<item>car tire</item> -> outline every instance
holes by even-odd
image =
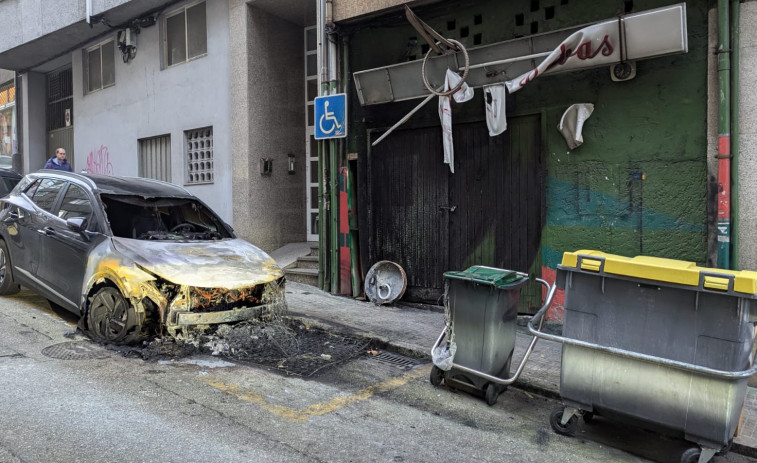
[[[93,339],[102,342],[127,345],[134,344],[141,339],[140,333],[141,329],[137,322],[137,315],[135,309],[116,287],[107,286],[100,289],[90,298],[86,315],[88,332]]]
[[[0,239],[0,295],[9,295],[17,293],[19,290],[19,286],[14,282],[12,274],[12,267],[6,243]]]

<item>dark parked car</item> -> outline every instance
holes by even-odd
[[[0,167],[0,197],[5,196],[11,192],[13,188],[17,185],[22,178],[22,176],[14,171]],[[6,156],[0,156],[1,158]]]
[[[21,284],[39,293],[53,303],[81,316],[80,327],[96,340],[130,344],[159,332],[178,337],[214,324],[245,320],[284,305],[284,274],[272,258],[255,246],[234,236],[232,229],[201,201],[182,188],[168,183],[148,179],[104,176],[43,170],[25,176],[10,195],[0,200],[0,294],[13,294]]]

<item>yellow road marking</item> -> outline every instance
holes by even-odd
[[[405,385],[412,380],[429,374],[430,366],[415,369],[398,377],[392,378],[370,386],[349,395],[337,397],[327,402],[314,404],[304,409],[295,409],[267,402],[263,396],[253,392],[241,390],[238,386],[226,384],[220,380],[208,377],[200,377],[199,379],[215,389],[257,406],[270,413],[295,423],[307,421],[311,416],[321,416],[351,405],[357,402],[369,399],[376,394],[386,392]]]

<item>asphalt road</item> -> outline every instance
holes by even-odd
[[[305,379],[207,355],[147,362],[92,343],[75,331],[75,318],[51,311],[44,300],[25,290],[17,296],[0,298],[0,386],[3,404],[0,415],[0,462],[255,462],[259,461],[402,462],[475,461],[518,462],[599,462],[676,461],[687,444],[644,431],[630,430],[596,418],[596,424],[584,425],[575,439],[553,434],[547,417],[559,403],[512,387],[504,392],[494,407],[468,394],[429,384],[430,365],[390,355],[388,359],[367,355]],[[753,461],[742,456],[733,454],[713,460],[718,463]]]

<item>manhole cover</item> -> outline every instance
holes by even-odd
[[[65,342],[46,347],[42,350],[42,354],[51,358],[63,360],[74,360],[97,359],[107,358],[108,354],[99,346],[86,341],[77,341],[75,342]]]
[[[406,370],[410,369],[422,363],[418,360],[392,353],[382,351],[376,355],[370,358],[377,361],[395,366],[401,369]]]

